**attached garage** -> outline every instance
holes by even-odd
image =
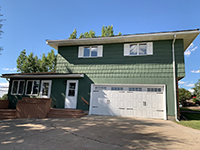
[[[130,84],[132,85],[126,84],[111,84],[107,85],[103,84],[93,84],[92,83],[91,88],[90,107],[89,114],[100,115],[111,115],[116,116],[135,117],[150,118],[165,119],[166,121],[166,98],[165,85],[158,85]]]

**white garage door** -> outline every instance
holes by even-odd
[[[129,117],[138,117],[151,118],[166,119],[166,113],[165,90],[164,85],[95,85],[95,84],[91,86],[90,111],[89,114],[104,115],[126,116]]]

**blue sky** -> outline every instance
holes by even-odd
[[[199,10],[200,0],[166,0],[168,1],[160,0],[92,0],[41,0],[1,0],[0,4],[1,8],[1,13],[6,20],[2,29],[4,32],[0,41],[0,46],[3,46],[4,50],[0,56],[0,74],[11,73],[16,73],[16,61],[20,53],[25,48],[28,54],[32,52],[36,55],[40,56],[41,54],[50,52],[52,48],[46,44],[45,39],[67,39],[74,29],[77,28],[78,36],[79,36],[81,32],[85,32],[93,29],[96,33],[96,35],[101,35],[101,29],[103,25],[114,25],[114,34],[118,34],[119,30],[123,34],[146,33],[153,32],[170,31],[200,28],[200,8]],[[186,77],[179,82],[179,86],[187,89],[191,89],[200,77],[199,68],[200,70],[200,63],[199,59],[200,53],[200,36],[198,36],[187,51],[185,56],[186,68]],[[0,79],[0,90],[9,85],[5,79]],[[5,92],[0,91],[0,97]]]

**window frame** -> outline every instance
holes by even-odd
[[[85,46],[83,52],[83,58],[97,57],[98,57],[98,46]],[[91,54],[92,52],[92,48],[96,48],[97,50],[97,55],[96,56],[92,56]],[[84,56],[84,52],[85,48],[89,48],[89,56]]]
[[[78,58],[94,58],[103,57],[103,45],[89,45],[87,46],[79,46],[78,53]],[[97,55],[96,56],[92,56],[91,54],[92,52],[92,48],[97,48]],[[88,48],[89,50],[89,56],[84,56],[84,52],[85,48]]]
[[[41,83],[41,87],[39,91],[41,92],[39,92],[40,98],[50,98],[51,93],[52,81],[53,80],[42,80]],[[44,95],[42,95],[43,90],[42,92],[43,88],[43,83],[49,83],[49,89],[48,96]]]
[[[40,88],[40,80],[31,80],[27,80],[26,85],[25,95],[29,95],[30,97],[30,95],[37,96],[39,94]],[[38,89],[37,94],[32,94],[33,92],[34,81],[38,81],[39,82],[38,85]],[[28,84],[29,81],[32,81],[31,94],[27,94],[27,90]]]
[[[137,47],[137,54],[135,55],[131,55],[130,53],[131,49],[129,46],[129,56],[136,56],[147,55],[147,43],[146,42],[144,43],[130,43],[130,46],[133,45],[137,45],[136,49]],[[144,45],[145,43],[146,47],[146,54],[140,54],[140,45]]]
[[[11,95],[23,95],[24,91],[25,80],[14,80],[13,79],[12,84]],[[17,93],[13,93],[13,89],[14,83],[16,81],[18,81],[17,86]],[[22,92],[22,93],[19,94],[19,90],[20,82],[23,81],[24,81]]]
[[[138,43],[125,43],[124,46],[124,56],[142,56],[153,55],[153,42],[140,42]],[[137,50],[137,54],[136,55],[132,55],[130,54],[131,48],[130,46],[132,45],[136,45],[137,47],[136,46]],[[140,45],[144,45],[145,43],[146,47],[146,54],[140,54]]]

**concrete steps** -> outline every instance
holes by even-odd
[[[0,109],[0,119],[15,119],[16,117],[16,109]]]
[[[83,116],[87,115],[87,113],[84,113],[83,110],[75,109],[51,109],[47,116],[49,118],[79,118]]]

